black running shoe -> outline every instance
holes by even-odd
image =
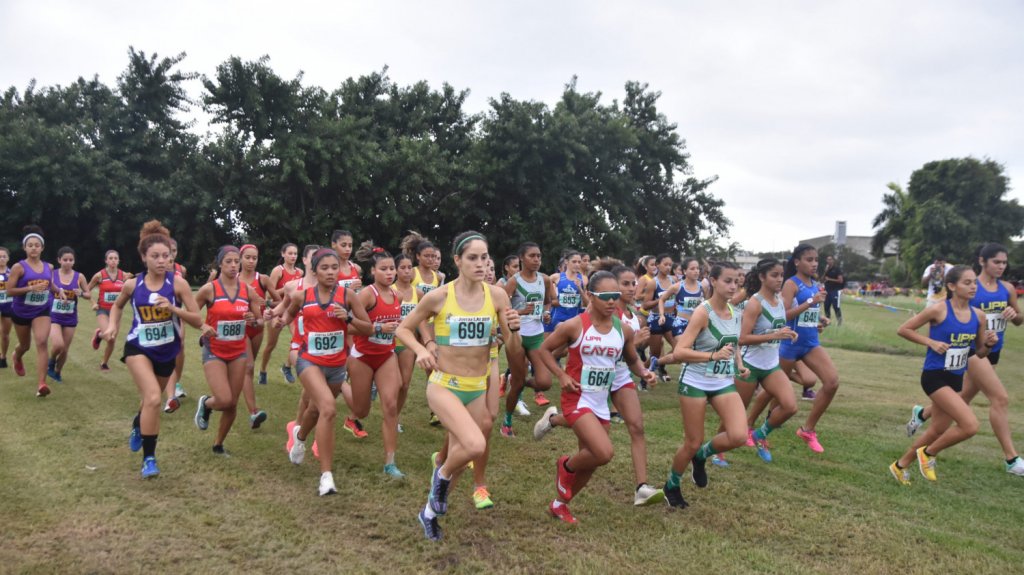
[[[665,499],[668,505],[673,508],[683,509],[689,506],[682,494],[680,487],[670,488],[667,485],[664,487]]]
[[[695,485],[700,488],[706,488],[708,484],[708,478],[705,467],[706,461],[698,458],[696,456],[691,460],[692,466],[692,479]]]

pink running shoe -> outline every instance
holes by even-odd
[[[754,447],[755,445],[753,434],[754,430],[752,428],[748,428],[748,432],[747,436],[746,445],[748,447]]]
[[[822,453],[824,450],[818,439],[815,431],[806,432],[801,426],[796,432],[797,437],[803,440],[814,453]]]

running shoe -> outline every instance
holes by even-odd
[[[428,503],[435,514],[439,516],[445,515],[447,510],[447,499],[450,480],[442,479],[440,475],[440,467],[435,467],[432,474],[431,489],[428,498]]]
[[[567,471],[564,464],[569,460],[569,456],[562,455],[556,462],[556,489],[558,494],[567,501],[571,501],[573,494],[572,490],[575,480],[575,473]]]
[[[286,453],[290,453],[294,442],[293,430],[297,425],[297,421],[289,421],[286,425],[286,431],[287,439],[285,449]]]
[[[52,359],[48,360],[47,372],[47,376],[56,382],[60,383],[60,375],[57,373],[55,368],[56,364],[56,360]]]
[[[438,455],[439,457],[439,452],[433,452],[430,457],[431,465],[431,469],[434,469],[438,467],[437,461]]]
[[[572,525],[577,524],[577,519],[572,514],[566,504],[556,505],[556,501],[552,501],[549,505],[548,511],[549,515],[566,523]]]
[[[201,395],[197,403],[197,407],[194,418],[194,423],[199,430],[204,431],[208,429],[209,421],[209,411],[206,407],[204,402],[208,399],[208,395]]]
[[[102,363],[99,368],[101,372],[109,372],[110,370],[108,364],[104,363]]]
[[[521,398],[516,405],[516,413],[521,416],[527,417],[531,415],[531,414],[525,402]]]
[[[171,397],[167,399],[167,400],[163,409],[164,413],[170,414],[176,412],[180,407],[180,402],[177,398]]]
[[[337,490],[333,478],[333,474],[329,471],[327,471],[322,473],[319,484],[318,492],[321,497],[329,495],[337,494]]]
[[[658,373],[658,364],[657,366],[658,358],[655,356],[651,356],[649,363],[647,367],[650,372],[654,373]]]
[[[250,423],[251,429],[258,429],[267,418],[266,412],[262,410],[257,410],[257,412],[250,414]]]
[[[312,452],[315,458],[319,460],[319,450],[317,442],[315,438],[314,439],[312,446]]]
[[[758,456],[766,463],[770,463],[773,461],[769,445],[766,439],[760,438],[756,433],[753,437]]]
[[[921,474],[929,481],[937,481],[937,477],[935,471],[936,462],[934,456],[930,456],[925,452],[926,446],[922,446],[916,450],[917,458]]]
[[[436,517],[428,519],[425,514],[425,509],[421,509],[418,515],[418,519],[424,531],[424,534],[427,539],[431,541],[440,541],[442,538],[442,531]]]
[[[554,428],[549,419],[553,416],[558,413],[557,408],[551,405],[542,415],[535,425],[533,432],[534,439],[539,441]]]
[[[37,389],[36,397],[44,397],[50,394],[51,390],[45,383],[40,383]]]
[[[300,430],[300,426],[296,425],[291,429],[290,439],[288,447],[289,451],[289,459],[293,464],[298,465],[302,464],[304,460],[305,450],[305,443],[297,437]]]
[[[58,383],[63,383],[61,372],[57,371],[55,371],[51,376],[52,379]]]
[[[811,451],[817,453],[822,453],[824,450],[818,439],[815,431],[806,432],[801,426],[796,431],[797,437],[806,442]]]
[[[355,437],[359,439],[367,438],[368,434],[363,428],[361,421],[347,416],[343,427],[350,432]]]
[[[663,489],[657,489],[645,483],[638,487],[635,493],[634,506],[645,506],[658,503],[665,499],[665,493]]]
[[[25,371],[23,362],[21,360],[15,359],[13,363],[13,368],[17,376],[21,377],[25,376]]]
[[[611,414],[609,420],[612,423],[621,424],[625,423],[625,421],[620,414],[616,412]]]
[[[286,365],[282,365],[281,372],[285,379],[288,384],[292,384],[295,383],[295,377],[290,366]]]
[[[258,384],[261,385],[267,385],[268,382],[267,377],[267,373],[264,371],[260,371],[258,375]]]
[[[91,340],[91,345],[94,350],[98,350],[100,346],[101,341],[100,337],[101,329],[96,329]]]
[[[691,461],[692,467],[691,477],[695,485],[700,488],[706,488],[708,485],[708,477],[706,471],[706,461],[698,458],[694,456]]]
[[[492,508],[494,504],[490,497],[488,489],[484,486],[480,486],[473,492],[472,497],[476,510],[482,510]]]
[[[429,424],[436,427],[441,425],[441,421],[440,420],[435,413],[431,412],[430,418],[429,420]]]
[[[499,378],[499,398],[504,398],[507,390],[508,378],[509,377],[507,373],[502,373]]]
[[[375,381],[374,380],[371,384],[370,396],[371,402],[376,401],[378,397],[378,390],[377,385]]]
[[[754,431],[752,428],[748,428],[748,430],[746,444],[747,447],[754,447],[755,443],[753,435]]]
[[[216,455],[224,457],[230,457],[230,455],[225,449],[223,445],[212,445],[212,452]]]
[[[404,428],[402,424],[398,422],[397,427],[397,432],[400,433],[404,433]]]
[[[400,471],[396,464],[392,463],[384,464],[383,470],[386,475],[392,479],[399,480],[403,480],[407,477],[404,473]]]
[[[141,430],[137,427],[133,426],[130,432],[129,439],[129,447],[132,452],[139,452],[142,448],[142,441]]]
[[[906,432],[908,437],[913,436],[924,423],[924,419],[921,417],[925,407],[916,404],[912,409],[912,414],[911,418],[906,425]]]
[[[713,465],[724,468],[729,467],[729,463],[723,454],[715,454],[711,456],[711,461]]]
[[[896,461],[889,465],[889,470],[892,476],[902,485],[907,486],[911,485],[909,470],[899,468]]]
[[[804,388],[801,396],[801,400],[812,401],[816,398],[816,394],[812,388]]]
[[[673,508],[682,509],[688,507],[688,504],[683,496],[681,492],[681,488],[679,487],[670,488],[666,486],[663,490],[665,495],[665,499],[668,505]]]
[[[181,383],[177,382],[175,385],[175,394],[174,392],[175,397],[179,399],[186,398],[187,394]]]
[[[535,404],[542,407],[550,404],[550,400],[546,398],[545,394],[539,391],[535,393]]]
[[[512,427],[511,426],[502,424],[500,427],[500,433],[503,437],[510,438],[515,438],[516,436]]]
[[[141,470],[141,477],[144,479],[152,478],[158,476],[160,472],[157,466],[156,460],[154,456],[150,456],[144,458]]]
[[[5,357],[0,357],[0,369],[6,369],[8,366],[7,361]]]
[[[1024,476],[1024,460],[1019,456],[1014,459],[1012,463],[1005,463],[1005,467],[1007,472],[1014,475],[1019,476]]]

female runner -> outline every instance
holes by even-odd
[[[254,314],[260,320],[247,322],[245,331],[246,347],[245,361],[246,365],[242,393],[249,411],[249,420],[251,429],[258,429],[267,418],[267,413],[258,407],[255,396],[254,383],[255,360],[259,353],[265,329],[262,320],[263,310],[267,307],[266,303],[274,297],[273,284],[270,278],[256,271],[259,259],[259,252],[257,247],[251,244],[247,244],[240,247],[241,267],[238,277],[247,287]],[[266,384],[265,377],[262,383]]]
[[[45,381],[48,356],[48,338],[51,327],[50,311],[55,288],[52,282],[53,271],[50,265],[41,259],[44,243],[41,227],[35,226],[25,226],[22,246],[26,253],[26,258],[12,266],[7,282],[7,294],[13,298],[12,313],[18,344],[14,349],[13,366],[15,373],[19,376],[25,376],[23,358],[30,348],[33,341],[36,347],[37,397],[44,397],[49,394],[50,390]]]
[[[10,253],[8,249],[4,247],[0,247],[0,368],[7,368],[7,354],[9,349],[10,341],[9,335],[13,325],[12,319],[13,315],[12,308],[13,304],[11,296],[7,293],[7,287],[10,271],[9,265]]]
[[[53,272],[53,283],[56,289],[60,291],[59,297],[54,298],[51,306],[50,355],[47,372],[51,379],[59,383],[63,382],[61,372],[67,360],[70,347],[78,322],[78,298],[89,299],[90,297],[84,277],[73,269],[75,261],[75,254],[72,248],[66,246],[59,249],[57,256],[59,268]]]
[[[296,267],[298,256],[298,247],[292,243],[286,243],[281,247],[279,263],[270,273],[270,285],[274,287],[271,291],[273,302],[280,302],[284,296],[284,288],[287,283],[304,278],[304,273],[302,269]],[[259,375],[259,384],[267,385],[267,368],[271,355],[275,348],[279,338],[280,329],[270,323],[267,327],[267,344],[262,356]],[[291,364],[286,362],[281,368],[282,374],[288,383],[294,383],[295,379],[291,369]]]
[[[91,343],[94,350],[98,350],[101,343],[100,333],[106,330],[109,322],[110,312],[126,281],[134,277],[132,273],[125,272],[119,268],[119,253],[115,250],[108,250],[105,255],[105,268],[93,275],[86,289],[90,294],[94,288],[99,287],[98,295],[92,306],[96,314],[97,326]],[[108,341],[105,346],[99,371],[109,371],[109,361],[114,349],[114,341]]]

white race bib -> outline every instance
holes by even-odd
[[[381,324],[374,324],[374,334],[367,339],[371,343],[382,345],[390,345],[394,343],[394,333],[383,333]]]
[[[103,298],[103,302],[111,304],[115,303],[120,293],[121,292],[105,292]]]
[[[797,326],[803,328],[818,328],[820,321],[820,307],[812,307],[799,314],[798,319]]]
[[[580,384],[583,392],[597,392],[610,390],[615,374],[615,367],[602,367],[584,366],[581,372],[581,379]]]
[[[704,298],[698,297],[686,297],[682,299],[681,307],[682,309],[691,311],[697,308],[702,302]]]
[[[308,337],[307,352],[313,356],[324,356],[333,355],[339,353],[344,349],[345,343],[345,334],[344,330],[329,332],[309,332]]]
[[[447,320],[450,328],[449,345],[454,347],[490,346],[491,318],[486,316],[452,316]]]
[[[424,295],[437,288],[430,284],[421,283],[416,286]]]
[[[8,294],[6,290],[2,290],[4,291],[0,291],[0,304],[6,304],[13,300],[12,299]]]
[[[138,345],[145,348],[156,347],[172,343],[174,340],[174,328],[171,321],[166,321],[157,323],[141,324],[138,327]]]
[[[1003,317],[1002,312],[995,312],[993,313],[986,313],[986,318],[987,330],[992,331],[997,333],[1001,333],[1005,331],[1007,326],[1007,321],[1005,317]]]
[[[49,301],[50,292],[46,291],[30,291],[25,296],[25,305],[34,306],[45,306]]]
[[[531,293],[527,297],[527,304],[533,303],[534,307],[529,317],[536,318],[542,318],[544,311],[543,298],[538,294]]]
[[[239,341],[243,339],[245,335],[246,320],[234,320],[232,321],[218,321],[216,328],[216,338],[221,341],[228,342]]]
[[[578,307],[581,299],[579,294],[575,293],[560,292],[558,295],[559,307],[573,308]]]
[[[730,358],[706,362],[705,376],[711,378],[727,378],[734,377],[735,373],[735,358]]]
[[[970,348],[966,347],[951,347],[947,349],[944,358],[944,370],[949,371],[959,370],[967,367],[968,357]]]
[[[74,314],[76,306],[76,301],[71,299],[65,300],[61,300],[58,298],[54,298],[50,313],[59,314]]]
[[[401,316],[403,319],[411,313],[415,308],[417,304],[415,303],[406,303],[402,302],[401,305]]]

